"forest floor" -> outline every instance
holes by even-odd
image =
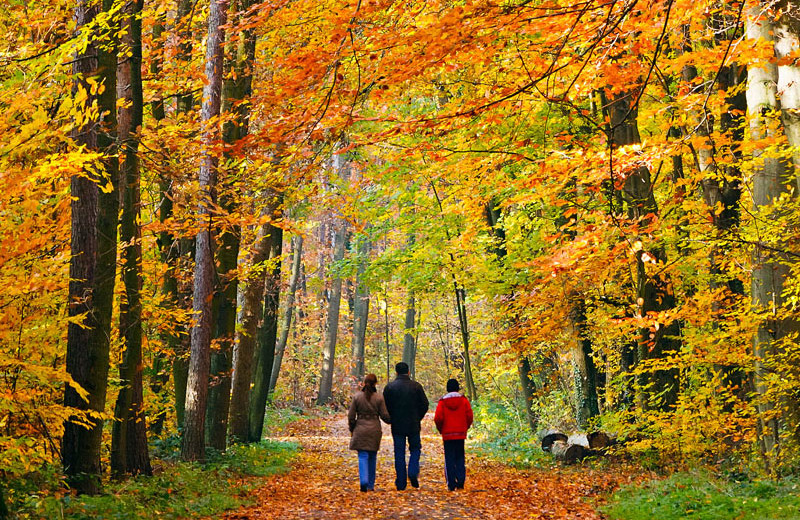
[[[516,469],[472,455],[467,443],[467,477],[465,489],[449,492],[445,484],[441,440],[434,430],[431,417],[426,417],[423,426],[420,489],[395,490],[391,436],[388,426],[384,426],[384,434],[378,460],[376,491],[365,493],[359,491],[356,454],[348,449],[349,437],[345,415],[340,415],[312,418],[292,423],[272,439],[298,442],[303,447],[290,472],[269,478],[263,487],[253,491],[257,504],[227,513],[226,520],[291,519],[454,519],[500,519],[504,520],[553,519],[603,519],[596,508],[613,489],[642,477],[628,467],[614,464],[599,469],[583,466],[536,469]]]

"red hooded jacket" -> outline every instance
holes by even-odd
[[[434,417],[435,424],[438,430],[442,435],[443,440],[451,440],[466,439],[468,428],[473,424],[473,413],[468,398],[457,392],[450,392],[443,396],[438,402]]]

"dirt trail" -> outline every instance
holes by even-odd
[[[360,493],[357,472],[356,453],[348,450],[349,435],[344,415],[338,415],[326,418],[305,420],[293,424],[276,439],[298,441],[303,447],[290,472],[270,478],[263,487],[256,490],[258,504],[226,514],[227,520],[284,519],[317,519],[321,520],[358,519],[496,519],[501,520],[554,519],[599,519],[604,518],[589,504],[600,495],[628,478],[616,472],[598,471],[587,469],[517,470],[471,456],[467,445],[467,477],[465,489],[449,493],[444,478],[441,440],[432,430],[432,417],[426,417],[423,428],[420,488],[395,491],[391,435],[386,425],[378,459],[376,492]]]

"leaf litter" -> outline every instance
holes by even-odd
[[[273,439],[297,442],[303,447],[289,472],[271,477],[253,493],[256,504],[225,514],[224,519],[231,520],[294,519],[335,520],[345,519],[404,520],[516,519],[523,520],[599,520],[605,517],[595,509],[608,493],[621,485],[641,479],[643,474],[619,463],[603,469],[553,466],[547,469],[516,469],[472,455],[467,444],[467,478],[464,490],[448,491],[445,480],[441,439],[435,431],[430,416],[423,423],[420,489],[395,490],[391,434],[388,426],[384,425],[383,439],[378,456],[375,492],[361,492],[359,487],[356,452],[348,450],[349,436],[345,415],[300,420],[289,425]]]

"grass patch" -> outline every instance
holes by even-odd
[[[779,520],[800,518],[800,483],[797,479],[738,481],[732,479],[716,478],[704,471],[679,472],[663,480],[650,481],[643,484],[623,487],[614,494],[607,505],[601,509],[609,518],[617,520]]]
[[[224,454],[213,455],[205,465],[175,461],[155,461],[157,469],[155,476],[134,478],[120,482],[110,482],[106,484],[103,495],[93,497],[52,494],[29,494],[19,497],[14,509],[17,519],[68,519],[73,520],[104,519],[172,519],[208,516],[251,503],[256,499],[249,493],[260,484],[262,478],[285,470],[298,448],[296,444],[269,441],[253,445],[234,445]]]
[[[551,458],[542,452],[540,441],[515,411],[501,404],[495,403],[480,404],[473,404],[475,421],[469,436],[471,440],[470,446],[480,455],[486,458],[519,468],[542,467],[553,465]]]

